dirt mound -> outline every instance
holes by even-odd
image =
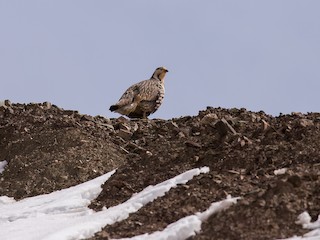
[[[320,210],[320,114],[312,113],[305,115],[298,113],[273,117],[262,112],[255,113],[242,109],[225,109],[209,107],[195,116],[190,116],[168,120],[128,120],[124,118],[112,119],[82,115],[75,111],[66,111],[48,103],[38,104],[11,104],[7,102],[0,109],[0,161],[5,160],[9,162],[0,179],[0,195],[12,196],[17,199],[49,192],[83,182],[116,168],[117,172],[103,186],[103,191],[90,207],[97,210],[116,205],[129,199],[133,194],[192,168],[206,166],[210,167],[210,173],[197,176],[186,184],[170,190],[166,196],[148,204],[138,212],[130,215],[126,220],[105,228],[92,239],[102,239],[124,237],[160,230],[182,217],[207,209],[211,202],[222,200],[228,195],[243,197],[238,203],[224,212],[211,216],[202,227],[202,232],[191,239],[267,239],[282,238],[304,233],[300,226],[294,223],[298,215],[306,209],[315,220]],[[284,174],[275,174],[280,169],[284,170]]]
[[[7,101],[8,106],[4,105],[0,107],[0,161],[7,160],[8,164],[0,179],[0,195],[7,195],[19,199],[40,194],[47,193],[64,188],[89,180],[115,168],[122,165],[126,160],[126,156],[122,151],[118,152],[118,146],[114,143],[113,138],[110,134],[113,128],[110,120],[100,117],[93,117],[79,114],[77,111],[66,111],[48,103],[38,104],[16,104],[12,105]]]

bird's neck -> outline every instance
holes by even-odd
[[[161,82],[164,82],[165,74],[167,73],[162,73],[158,74],[153,74],[152,79],[155,79]]]

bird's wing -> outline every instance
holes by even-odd
[[[133,85],[127,89],[121,97],[116,105],[120,106],[119,107],[127,105],[132,103],[137,95],[139,94],[139,89],[137,85],[138,84],[135,84]]]
[[[137,84],[137,94],[138,94],[141,101],[153,101],[157,99],[159,94],[159,86],[156,85],[159,84],[155,81],[151,80],[146,80]]]
[[[153,101],[159,98],[159,87],[157,81],[149,80],[144,80],[129,87],[121,97],[116,105],[120,107],[123,106],[130,104],[136,100],[137,101]]]

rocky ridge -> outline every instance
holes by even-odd
[[[68,187],[91,179],[116,168],[117,172],[103,187],[103,191],[90,207],[96,210],[123,202],[147,186],[156,184],[192,168],[206,166],[210,167],[210,173],[201,175],[186,184],[170,190],[166,196],[148,204],[138,212],[130,215],[126,220],[105,228],[92,239],[103,239],[125,237],[160,230],[180,218],[206,209],[212,202],[222,200],[228,195],[241,197],[240,202],[224,212],[211,216],[202,227],[202,232],[192,239],[271,239],[288,237],[307,232],[295,223],[297,215],[307,210],[315,221],[320,211],[320,113],[303,114],[295,113],[274,117],[261,112],[251,112],[244,109],[226,109],[209,107],[195,116],[188,116],[166,120],[157,119],[147,120],[129,120],[125,118],[109,119],[99,116],[84,115],[72,110],[64,110],[48,102],[37,104],[15,104],[5,101],[0,106],[0,161],[7,160],[9,164],[0,176],[0,194],[20,199]]]

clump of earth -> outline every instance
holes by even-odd
[[[208,107],[197,115],[170,119],[129,120],[123,117],[111,119],[100,116],[83,115],[76,111],[62,109],[48,102],[36,104],[13,104],[9,100],[0,104],[0,161],[6,160],[8,164],[0,177],[0,196],[6,195],[17,200],[66,188],[94,178],[117,168],[117,171],[103,186],[103,191],[90,207],[97,211],[104,207],[110,207],[126,201],[134,194],[150,185],[154,185],[193,168],[208,166],[211,172],[196,177],[187,183],[170,190],[164,197],[155,200],[131,215],[125,220],[105,228],[90,239],[102,239],[128,237],[164,229],[169,224],[181,218],[207,209],[212,202],[223,200],[228,196],[241,197],[238,202],[227,210],[213,215],[202,225],[202,231],[190,239],[270,239],[291,237],[295,235],[302,235],[308,231],[295,223],[299,214],[307,210],[314,221],[320,212],[320,113],[295,113],[274,117],[263,112],[252,112],[245,109],[228,109]]]

